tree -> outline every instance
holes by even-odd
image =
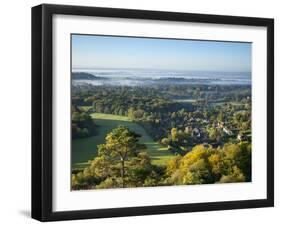
[[[98,146],[98,156],[90,162],[90,166],[87,167],[82,171],[72,175],[72,188],[76,190],[83,189],[91,189],[130,187],[152,186],[156,186],[162,178],[165,172],[161,167],[152,165],[149,155],[143,151],[145,149],[145,145],[138,143],[139,135],[131,131],[127,128],[123,126],[119,126],[107,134],[105,143]]]
[[[168,146],[170,143],[170,139],[168,138],[162,138],[161,143],[166,146]]]
[[[88,112],[84,112],[78,109],[76,106],[72,105],[72,139],[81,138],[87,137],[93,135],[96,131],[95,127],[96,127],[93,120]]]
[[[141,119],[143,117],[144,111],[140,109],[133,112],[133,118],[136,119]]]
[[[213,140],[219,141],[222,135],[220,131],[216,128],[210,128],[209,131],[209,137],[212,141]]]
[[[177,128],[172,128],[171,131],[171,137],[173,142],[179,141],[178,140],[178,132]]]
[[[122,187],[125,187],[125,176],[126,172],[125,163],[131,160],[131,158],[136,157],[141,150],[145,149],[144,145],[138,143],[140,135],[134,132],[123,126],[120,126],[114,129],[106,136],[106,140],[105,144],[98,145],[98,152],[99,156],[104,156],[113,165],[120,165],[120,172],[122,180]]]
[[[120,108],[118,112],[118,115],[122,115],[120,116],[124,115],[124,112],[122,108]]]
[[[223,122],[225,118],[224,113],[221,111],[220,111],[217,118],[219,120],[217,121]]]
[[[223,175],[220,179],[218,183],[228,183],[243,182],[245,181],[245,177],[242,171],[236,166],[235,165],[232,169],[232,170],[231,174],[227,175]]]
[[[221,148],[213,148],[210,146],[197,145],[183,157],[178,157],[168,162],[166,170],[167,180],[166,178],[166,183],[171,185],[176,184],[195,184],[218,183],[225,183],[238,182],[251,181],[251,144],[247,142],[236,144],[226,144]]]
[[[134,109],[133,108],[129,108],[128,111],[128,113],[127,114],[130,119],[134,120]]]

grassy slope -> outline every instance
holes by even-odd
[[[97,154],[97,144],[104,143],[106,134],[119,125],[123,125],[136,132],[137,133],[143,135],[140,139],[140,143],[146,144],[147,148],[146,152],[147,151],[151,157],[153,164],[163,164],[169,159],[174,156],[166,148],[153,141],[152,139],[140,125],[129,120],[129,118],[124,116],[118,116],[109,114],[105,114],[94,113],[92,116],[99,127],[98,131],[98,135],[92,137],[80,139],[76,139],[72,141],[72,163],[74,168],[84,168],[87,164],[87,160],[94,158]]]

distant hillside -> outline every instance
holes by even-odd
[[[168,77],[164,78],[160,78],[155,80],[157,81],[166,84],[175,83],[179,83],[184,84],[182,83],[189,84],[206,84],[211,83],[216,81],[220,81],[222,79],[214,78],[190,78],[172,77]]]
[[[100,77],[84,72],[72,72],[72,79],[75,80],[103,80],[107,78],[101,77]]]
[[[183,82],[187,80],[188,79],[176,77],[165,77],[157,79],[158,81],[165,82]]]

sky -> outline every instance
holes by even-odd
[[[150,69],[173,70],[211,71],[235,71],[239,72],[244,71],[251,72],[251,43],[228,42],[185,40],[146,38],[125,37],[111,36],[83,35],[72,35],[72,69],[118,68],[131,68]]]

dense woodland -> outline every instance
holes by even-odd
[[[104,144],[98,145],[98,156],[90,161],[90,165],[80,171],[72,173],[72,189],[81,189],[149,186],[158,186],[184,184],[195,184],[218,183],[251,181],[251,87],[247,85],[202,85],[196,84],[186,85],[175,85],[165,84],[150,86],[94,86],[86,85],[72,86],[72,139],[78,139],[95,135],[98,131],[95,121],[91,117],[91,113],[101,113],[126,116],[143,127],[154,141],[168,148],[169,152],[173,153],[175,157],[168,161],[166,165],[154,165],[146,151],[146,146],[139,142],[140,135],[122,126],[117,127],[107,134]]]
[[[90,115],[86,112],[79,109],[77,106],[73,105],[72,106],[71,112],[72,114],[72,138],[74,139],[78,138],[82,138],[90,136],[95,134],[96,133],[95,126],[94,122]]]

